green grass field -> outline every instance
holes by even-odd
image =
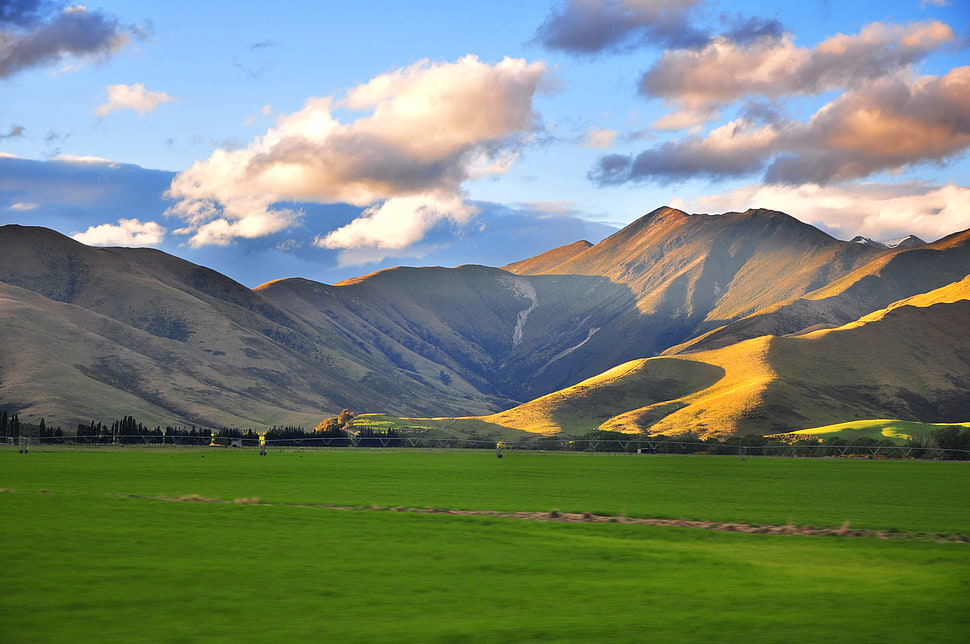
[[[358,641],[362,642],[541,641],[964,641],[970,625],[966,609],[970,588],[970,545],[924,539],[930,533],[970,533],[970,468],[966,463],[859,460],[702,457],[513,452],[500,460],[490,451],[273,451],[261,458],[253,450],[205,449],[36,450],[24,456],[6,447],[0,453],[0,641]],[[848,520],[853,527],[913,533],[891,539],[760,535],[620,523],[557,523],[475,516],[374,511],[397,506],[477,510],[590,512],[595,514],[838,527]],[[190,495],[231,502],[195,503],[160,500]],[[258,496],[259,504],[230,503]]]

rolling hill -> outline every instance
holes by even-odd
[[[292,277],[249,289],[223,275],[152,249],[90,248],[47,229],[0,226],[0,406],[25,418],[64,426],[131,415],[148,424],[256,427],[290,424],[309,426],[343,408],[405,416],[479,417],[478,425],[503,431],[574,432],[603,425],[628,431],[773,432],[896,412],[909,419],[934,422],[963,412],[958,399],[969,371],[965,360],[938,355],[940,346],[960,346],[951,319],[964,322],[962,290],[945,302],[936,289],[970,274],[970,230],[924,246],[915,241],[894,247],[843,242],[774,210],[699,216],[661,207],[596,245],[578,242],[502,268],[474,266],[390,269],[333,285]],[[890,342],[921,337],[923,352],[890,351]],[[860,342],[879,346],[881,358],[852,357]],[[893,303],[913,295],[928,298],[929,306]],[[816,379],[788,377],[787,372],[820,373]],[[907,355],[906,369],[894,372],[900,354]],[[918,360],[940,365],[937,374]],[[855,337],[842,348],[836,338]],[[879,320],[863,317],[885,309]]]
[[[574,435],[598,429],[636,433],[678,434],[690,431],[705,436],[779,433],[858,419],[887,418],[925,422],[962,422],[970,417],[970,338],[963,330],[970,328],[970,275],[957,282],[898,302],[841,327],[791,336],[763,336],[713,350],[633,361],[578,384],[501,413],[480,419],[498,426],[538,433],[565,431]]]

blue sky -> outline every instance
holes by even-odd
[[[965,1],[739,2],[692,0],[536,0],[490,3],[445,1],[273,2],[99,2],[86,6],[40,0],[0,0],[0,222],[48,226],[90,244],[152,246],[214,268],[252,286],[280,277],[301,276],[330,283],[393,265],[504,264],[583,238],[594,242],[662,204],[708,214],[759,207],[779,209],[845,240],[860,234],[883,240],[914,233],[930,241],[970,226],[970,58],[967,54],[969,11]]]

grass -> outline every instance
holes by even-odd
[[[815,436],[822,438],[840,437],[849,440],[861,437],[880,439],[888,439],[900,445],[904,445],[911,439],[915,437],[929,438],[936,429],[946,426],[955,425],[970,427],[970,423],[951,423],[935,424],[886,419],[855,421],[790,432],[793,434]]]
[[[5,560],[0,572],[0,620],[4,642],[55,641],[413,641],[910,641],[961,642],[970,625],[965,609],[970,567],[967,544],[924,541],[752,535],[615,523],[544,523],[487,517],[322,508],[392,506],[578,512],[825,525],[936,532],[970,532],[964,502],[970,489],[967,464],[816,459],[748,459],[511,452],[500,461],[490,452],[342,451],[288,452],[259,457],[249,450],[123,450],[0,452],[0,538]],[[194,496],[227,500],[260,498],[261,504],[176,502],[157,499]]]

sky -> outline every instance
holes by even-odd
[[[846,241],[859,234],[882,241],[914,234],[929,242],[970,227],[970,8],[969,0],[739,1],[695,0],[520,0],[513,2],[362,0],[351,2],[96,1],[88,6],[47,0],[0,0],[0,224],[44,225],[89,245],[154,247],[219,271],[251,287],[291,275],[331,283],[396,265],[504,265],[580,239],[596,242],[661,205],[709,215],[755,207],[780,210]]]

